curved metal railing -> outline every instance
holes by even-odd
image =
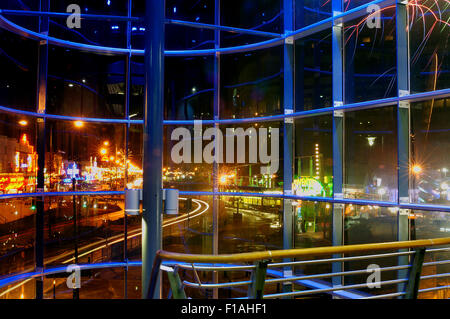
[[[174,298],[186,298],[184,287],[204,289],[215,289],[248,286],[247,299],[297,297],[328,293],[341,298],[364,299],[391,298],[389,297],[417,298],[418,294],[438,290],[449,289],[450,286],[442,286],[428,287],[419,291],[420,279],[425,280],[450,277],[450,273],[433,274],[421,277],[422,267],[426,267],[450,264],[450,260],[444,260],[424,262],[425,253],[439,253],[450,252],[450,248],[442,248],[426,249],[430,247],[450,245],[450,238],[438,238],[421,240],[354,245],[268,251],[223,255],[201,255],[183,254],[164,251],[159,251],[155,259],[147,298],[154,298],[159,276],[161,270],[167,273],[171,288],[171,293]],[[379,268],[375,270],[365,269],[343,271],[340,267],[333,267],[333,272],[308,275],[294,275],[292,269],[297,266],[324,264],[338,265],[344,262],[355,261],[368,261],[375,258],[398,257],[398,265]],[[251,280],[217,283],[202,283],[198,271],[221,272],[233,272],[240,271],[251,272]],[[385,272],[394,271],[398,272],[397,279],[345,285],[341,283],[345,277],[372,273],[372,271]],[[264,295],[264,285],[269,284],[284,284],[289,283],[310,289],[268,294]],[[370,295],[357,289],[371,288],[372,284],[379,288],[383,286],[398,285],[397,292],[378,295]],[[179,279],[178,269],[193,271],[194,282]],[[396,252],[354,256],[344,256],[350,254],[392,251]],[[331,254],[333,258],[321,259],[308,259]],[[297,261],[291,261],[295,258],[302,258],[307,260]],[[331,279],[332,283],[322,282],[326,278]],[[273,262],[281,259],[283,262]]]

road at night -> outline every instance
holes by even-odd
[[[178,224],[194,218],[200,217],[208,211],[210,206],[207,202],[197,199],[191,199],[198,206],[194,209],[190,213],[167,219],[163,221],[163,228],[164,228]],[[90,254],[94,252],[108,247],[124,241],[124,234],[120,234],[109,238],[107,244],[103,239],[83,246],[78,248],[79,252],[79,258]],[[67,258],[74,255],[72,250],[51,258],[46,258],[45,263],[46,265],[52,263],[67,264],[73,261],[74,257]],[[0,298],[25,284],[34,279],[28,279],[0,293]],[[128,239],[134,238],[142,234],[141,227],[128,230]],[[113,213],[109,213],[108,217],[112,216],[118,219],[123,217],[123,210]],[[34,270],[32,267],[23,271],[24,272],[30,272]],[[95,216],[96,219],[105,219],[101,216]],[[63,224],[58,226],[64,226]],[[183,200],[185,199],[179,198]]]

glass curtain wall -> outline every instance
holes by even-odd
[[[205,0],[199,1],[166,0],[166,28],[164,90],[164,146],[163,185],[181,190],[179,217],[163,217],[163,249],[180,252],[210,254],[233,253],[272,249],[315,247],[450,236],[450,77],[449,13],[447,0],[423,0],[405,3],[334,0],[302,1],[292,0],[236,1]],[[141,217],[124,215],[124,189],[142,188],[143,128],[145,80],[143,15],[146,0],[108,1],[4,0],[0,6],[0,200],[0,276],[75,263],[138,262],[141,258]],[[172,138],[179,127],[187,130],[190,144],[206,149],[212,140],[195,134],[199,120],[205,133],[208,129],[223,131],[224,141],[232,133],[250,147],[253,131],[268,142],[277,171],[267,173],[260,148],[248,149],[225,145],[222,162],[197,161],[175,162],[171,153],[177,142]],[[99,291],[109,292],[100,298],[141,298],[140,269],[120,266],[83,273],[79,298],[99,298]],[[0,289],[0,298],[34,298],[39,290],[45,298],[73,298],[62,277],[46,276],[41,284],[33,279]],[[76,1],[82,16],[80,28],[69,25],[67,17],[50,13],[64,13]],[[409,228],[399,234],[398,226],[406,217]],[[348,263],[342,269],[356,269],[362,265]],[[203,297],[214,297],[214,291],[205,291]],[[315,270],[306,268],[297,271],[306,274]],[[227,292],[220,292],[219,297],[232,296]],[[429,257],[438,261],[443,255]]]

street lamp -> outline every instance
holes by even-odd
[[[420,174],[422,171],[423,170],[421,166],[416,164],[416,166],[415,164],[412,168],[412,172],[416,175]]]
[[[23,126],[27,126],[28,125],[28,121],[24,120],[22,120],[18,122],[19,124],[19,125]]]
[[[376,137],[367,137],[368,142],[369,146],[373,146],[375,143]]]
[[[84,126],[84,122],[82,121],[75,121],[74,124],[75,127],[80,128]]]
[[[416,182],[417,176],[421,174],[423,170],[421,166],[417,164],[415,164],[412,168],[413,177],[412,178],[413,187],[414,201],[417,201],[418,199],[418,192],[416,192]],[[417,195],[417,199],[416,197]]]

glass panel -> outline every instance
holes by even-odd
[[[107,269],[99,269],[85,270],[81,272],[81,288],[79,288],[79,299],[124,299],[124,280],[125,272],[124,268],[109,268]],[[44,277],[44,299],[73,299],[73,290],[67,287],[67,279],[68,273],[62,273]]]
[[[260,0],[257,4],[251,0],[228,0],[226,1],[221,1],[221,25],[272,32],[282,33],[283,23],[283,13],[282,8],[283,2],[280,0]]]
[[[204,148],[208,145],[215,143],[210,140],[204,140],[203,136],[210,126],[204,125],[199,125],[198,127],[190,126],[179,126],[165,126],[164,131],[164,144],[166,148],[164,153],[163,184],[165,188],[174,188],[187,191],[212,191],[213,183],[213,163],[214,149],[209,152]],[[206,153],[213,156],[204,156]]]
[[[166,58],[165,63],[165,118],[171,120],[186,120],[213,119],[214,99],[214,58],[210,57],[200,57],[178,58]]]
[[[1,0],[1,9],[17,10],[32,11],[39,11],[40,5],[40,1],[34,0],[20,0],[22,1],[14,0]],[[20,26],[31,30],[39,32],[38,27],[39,29],[39,18],[35,16],[30,16],[10,15],[2,13],[7,19]]]
[[[131,125],[129,129],[128,159],[128,172],[126,184],[127,189],[142,188],[143,178],[143,170],[142,172],[143,164],[143,125]]]
[[[449,98],[411,103],[411,133],[412,133],[410,174],[411,184],[411,200],[416,203],[424,203],[440,205],[450,205],[450,174],[448,170],[450,169],[450,126],[448,121],[450,114],[449,110],[450,102]]]
[[[2,70],[0,74],[0,105],[13,108],[31,111],[36,111],[36,105],[37,59],[38,51],[37,46],[37,42],[31,40],[27,40],[2,29],[0,29],[0,39],[1,43],[0,54],[0,69]]]
[[[163,222],[163,249],[170,251],[191,254],[213,254],[213,237],[212,220],[213,216],[212,209],[212,197],[201,197],[185,196],[181,195],[179,199],[179,216],[174,216],[164,215]]]
[[[449,237],[450,231],[450,213],[446,212],[428,211],[422,211],[416,210],[410,215],[411,233],[411,239],[428,239]],[[448,274],[450,271],[450,264],[443,264],[424,266],[422,272],[422,276],[441,274]],[[436,278],[421,280],[419,289],[425,289],[435,287],[444,287],[449,285],[448,276],[446,277]],[[450,260],[450,251],[432,252],[429,249],[425,257],[425,263],[432,262],[442,262]],[[442,290],[420,293],[419,298],[422,299],[447,299],[450,297],[448,289],[444,289]],[[443,248],[441,245],[435,248]]]
[[[125,48],[127,41],[127,23],[120,21],[111,21],[96,19],[81,19],[80,23],[80,27],[71,28],[72,25],[69,25],[67,18],[62,19],[56,18],[50,19],[49,31],[49,35],[56,38],[78,43],[81,43],[89,45],[110,47]],[[70,23],[75,23],[72,19]],[[89,13],[81,11],[83,13]]]
[[[123,190],[124,186],[125,150],[124,152],[125,126],[117,124],[96,124],[79,121],[70,122],[62,121],[47,121],[47,144],[49,148],[46,174],[46,191],[70,191],[74,189],[80,191],[104,191]],[[76,180],[75,187],[71,180]]]
[[[145,72],[144,57],[132,57],[131,64],[131,74],[130,97],[130,106],[129,115],[131,120],[136,120],[143,119],[144,112],[145,96]]]
[[[298,119],[295,120],[295,137],[294,182],[293,189],[295,195],[302,196],[309,196],[332,197],[333,193],[333,157],[332,134],[333,120],[331,114],[322,116]]]
[[[315,202],[299,201],[294,203],[294,248],[310,248],[326,246],[332,246],[332,204]],[[295,271],[296,275],[305,274],[331,273],[331,264],[329,263],[322,264],[306,265],[295,267]],[[310,256],[306,258],[296,258],[296,260],[310,260],[324,258],[323,256]],[[326,281],[330,279],[322,279]]]
[[[106,56],[87,53],[51,46],[49,49],[49,60],[47,113],[63,115],[84,117],[123,118],[125,114],[125,57]]]
[[[283,51],[282,46],[249,53],[226,55],[221,58],[221,105],[220,114],[221,118],[238,118],[255,117],[272,115],[281,113],[283,105]]]
[[[426,0],[419,3],[409,3],[410,38],[411,74],[411,89],[412,93],[444,89],[449,87],[450,79],[450,57],[448,53],[450,49],[449,39],[450,35],[449,28],[450,13],[448,9],[448,2],[445,0]]]
[[[282,123],[278,122],[263,122],[252,125],[244,124],[245,125],[221,126],[220,129],[224,138],[222,164],[219,165],[219,191],[225,192],[240,191],[246,191],[254,193],[276,193],[281,194],[283,189],[283,130]]]
[[[298,29],[331,17],[332,16],[331,9],[332,0],[295,0],[295,28]]]
[[[328,30],[296,41],[295,51],[296,55],[295,73],[296,75],[295,87],[296,111],[303,111],[332,106],[332,63],[331,32]]]
[[[214,30],[189,27],[177,25],[167,24],[165,29],[166,35],[166,50],[192,50],[209,49],[213,49],[215,45],[214,38]]]
[[[179,200],[179,213],[177,216],[163,215],[162,237],[163,249],[169,251],[194,254],[212,254],[213,233],[212,224],[212,197],[202,196],[190,196],[180,195]],[[141,260],[142,241],[141,240],[141,216],[127,216],[128,228],[128,259],[134,261]]]
[[[372,1],[370,0],[343,0],[344,2],[344,11],[347,11],[358,7],[368,3]]]
[[[36,191],[37,156],[36,143],[36,122],[35,118],[3,113],[0,113],[0,194],[32,193]]]
[[[397,222],[398,208],[388,208],[376,206],[362,206],[349,204],[351,205],[345,205],[344,216],[344,244],[346,245],[389,242],[397,241]],[[380,267],[398,266],[398,257],[385,257],[383,258],[349,261],[344,264],[345,271],[358,270],[366,270],[370,264],[374,264]],[[366,288],[361,289],[361,291],[370,294],[377,294],[392,293],[397,291],[397,285],[382,285],[381,288],[374,289]],[[366,283],[368,274],[345,276],[345,285]],[[381,281],[384,281],[397,279],[397,271],[385,271],[381,273]],[[345,256],[360,256],[365,254],[349,254]],[[393,251],[381,251],[376,253],[387,253]],[[373,253],[367,253],[368,256]]]
[[[45,247],[45,265],[55,265],[76,263],[74,258],[78,258],[78,263],[96,263],[123,260],[124,218],[123,206],[124,202],[123,196],[59,196],[45,198],[45,227],[44,231]],[[127,230],[130,234],[136,232],[132,227]]]
[[[26,280],[17,285],[17,283],[1,288],[0,289],[0,299],[35,299],[36,285],[36,280]]]
[[[35,259],[34,255],[35,243],[35,216],[36,208],[34,198],[16,198],[14,199],[0,199],[0,276],[21,272],[26,272],[33,271],[35,266]],[[0,298],[3,296],[0,291]]]
[[[369,21],[373,16],[365,16],[344,24],[345,62],[345,103],[351,103],[384,98],[395,96],[397,94],[396,67],[396,46],[395,23],[395,8],[386,9],[382,8],[379,13],[380,17]]]
[[[270,250],[282,249],[283,245],[283,222],[282,199],[265,197],[235,197],[221,196],[219,203],[219,254],[226,254]]]
[[[396,107],[385,107],[385,108],[365,110],[345,113],[345,157],[344,180],[344,196],[348,198],[356,198],[386,201],[397,201],[398,193],[397,187],[398,183],[397,172],[397,118]]]
[[[177,19],[202,23],[214,24],[214,0],[204,0],[200,1],[194,0],[166,0],[166,18]]]
[[[127,6],[127,1],[113,1],[107,0],[103,1],[81,0],[77,0],[76,3],[81,7],[82,13],[88,14],[107,15],[119,15],[126,16],[128,11]],[[71,0],[51,0],[50,3],[51,11],[56,12],[67,12],[67,8],[70,4],[75,3]]]

